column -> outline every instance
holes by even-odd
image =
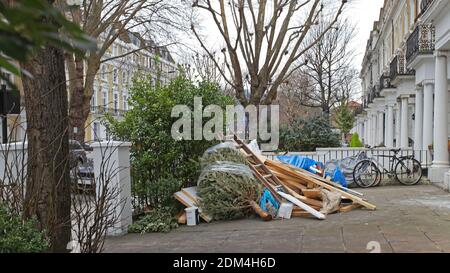
[[[396,111],[395,128],[396,149],[401,147],[400,133],[401,129],[401,119],[400,104],[397,104],[395,111]]]
[[[449,167],[448,137],[448,93],[447,70],[447,57],[443,53],[438,51],[436,54],[435,85],[435,97],[434,108],[435,112],[434,117],[434,153],[433,168],[445,168]]]
[[[415,106],[415,122],[414,143],[414,149],[418,151],[420,151],[424,150],[423,145],[423,110],[424,106],[423,101],[423,92],[422,88],[418,88],[416,93]]]
[[[394,111],[393,107],[395,107],[391,104],[388,104],[387,108],[386,127],[386,132],[387,130],[386,137],[386,147],[392,148],[393,146],[394,148]]]
[[[400,145],[401,148],[408,148],[408,121],[408,96],[406,95],[407,96],[401,96],[401,116]]]
[[[426,81],[422,84],[424,85],[424,98],[423,121],[423,144],[422,146],[424,150],[428,150],[428,147],[433,144],[433,107],[434,103],[433,99],[434,91],[434,82],[430,81]]]
[[[115,220],[112,227],[105,231],[107,236],[119,236],[128,233],[128,228],[132,223],[132,202],[131,186],[130,163],[130,153],[131,143],[110,141],[105,142],[96,142],[91,145],[93,152],[91,155],[94,161],[94,171],[96,186],[96,193],[98,197],[106,190],[110,191],[114,198],[108,202],[105,206],[109,215],[107,221],[111,221]],[[110,217],[116,217],[112,220]]]
[[[371,146],[374,147],[378,144],[376,142],[377,136],[377,132],[376,134],[377,126],[377,116],[375,112],[373,115],[372,113],[372,120],[371,122],[372,126],[371,135],[370,133],[371,141]]]
[[[376,145],[385,144],[384,141],[384,113],[383,111],[379,111],[378,113],[377,122],[378,122],[377,129],[377,140]]]
[[[364,137],[363,135],[364,140],[364,144],[367,145],[368,145],[368,133],[369,123],[367,117],[367,115],[364,120]]]

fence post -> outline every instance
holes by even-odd
[[[97,182],[102,172],[109,172],[113,173],[111,184],[112,187],[119,189],[119,193],[113,203],[122,205],[114,206],[117,210],[113,213],[117,216],[119,213],[118,220],[113,228],[107,230],[107,236],[120,236],[126,234],[132,222],[131,184],[130,165],[130,151],[131,143],[111,141],[107,141],[103,142],[96,142],[91,145],[93,149],[92,156],[94,160],[94,175]],[[99,189],[97,184],[96,192],[98,195]],[[108,174],[103,173],[104,176]]]

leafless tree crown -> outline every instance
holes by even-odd
[[[225,61],[225,69],[221,69],[218,63],[216,63],[222,76],[234,89],[237,97],[242,104],[270,104],[276,97],[278,88],[291,74],[303,65],[293,65],[330,30],[337,21],[343,10],[346,0],[341,1],[338,6],[334,6],[334,17],[327,26],[321,29],[321,34],[311,41],[307,41],[308,33],[316,26],[325,7],[321,0],[262,0],[258,1],[248,0],[193,0],[194,8],[206,12],[215,24],[225,45],[222,50]],[[212,53],[195,24],[190,25],[202,48],[213,58]]]

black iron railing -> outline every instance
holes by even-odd
[[[417,26],[414,31],[409,37],[407,41],[407,48],[406,55],[407,63],[409,64],[420,54],[432,54],[435,49],[435,27],[431,24],[423,24]]]
[[[393,87],[391,84],[391,79],[389,75],[385,75],[383,74],[380,78],[379,89],[382,90],[390,88],[394,88]]]
[[[394,59],[392,61],[390,65],[390,77],[391,81],[393,81],[399,76],[415,75],[415,71],[413,70],[408,70],[406,66],[406,60],[404,55],[396,55]]]

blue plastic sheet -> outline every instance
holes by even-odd
[[[276,158],[282,162],[283,162],[291,165],[308,171],[312,173],[316,173],[314,171],[310,170],[310,167],[315,167],[318,165],[323,165],[316,161],[306,157],[300,156],[279,156]]]
[[[339,167],[336,167],[332,173],[328,172],[326,173],[326,177],[331,177],[331,180],[336,183],[338,183],[342,186],[346,188],[348,187],[347,182],[345,177],[343,173]]]
[[[278,212],[279,206],[279,204],[278,203],[268,189],[265,189],[262,195],[260,202],[260,206],[265,212],[269,212],[268,208],[267,207],[267,203],[270,203]]]

